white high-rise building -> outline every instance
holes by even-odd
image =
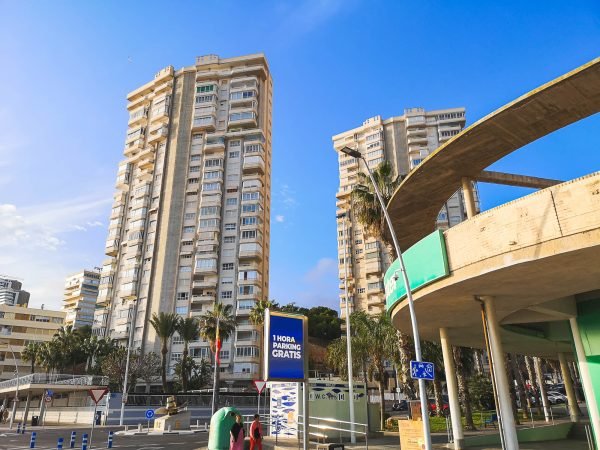
[[[92,326],[93,322],[100,277],[100,273],[97,271],[83,270],[66,278],[62,310],[66,312],[65,325],[70,325],[75,328],[79,328],[83,326]]]
[[[336,203],[338,216],[346,213],[347,237],[343,236],[343,219],[337,219],[339,273],[340,281],[340,310],[345,317],[344,277],[345,279],[344,250],[345,244],[348,261],[349,311],[363,311],[374,314],[383,310],[385,301],[383,283],[383,276],[390,263],[389,252],[383,243],[365,234],[363,228],[353,215],[350,208],[351,191],[358,182],[357,172],[367,173],[363,163],[339,151],[346,146],[359,150],[373,171],[382,161],[389,161],[394,171],[394,176],[404,176],[439,146],[462,130],[465,124],[465,108],[460,108],[426,111],[422,108],[405,109],[404,115],[383,120],[380,116],[369,118],[360,126],[332,137],[334,148],[338,153],[340,186],[336,196]],[[447,202],[438,215],[437,228],[445,229],[462,221],[467,215],[461,191],[457,191]]]
[[[232,306],[237,320],[236,333],[224,343],[221,352],[221,380],[246,385],[260,374],[260,335],[247,316],[258,299],[268,297],[270,217],[272,80],[265,55],[256,54],[223,59],[216,55],[197,57],[195,65],[176,70],[170,66],[158,72],[153,80],[130,93],[127,98],[129,119],[123,160],[119,166],[106,250],[109,257],[103,264],[94,329],[95,333],[126,342],[133,322],[133,346],[148,351],[158,351],[160,342],[148,321],[155,312],[174,312],[183,317],[198,316],[212,309],[215,299]],[[208,343],[199,339],[190,346],[190,355],[198,359],[211,357]],[[171,369],[182,356],[183,343],[175,334],[170,349]]]
[[[30,298],[30,293],[22,289],[22,283],[18,280],[9,276],[0,275],[0,305],[6,305],[13,306],[22,305],[27,306]]]

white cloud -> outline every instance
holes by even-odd
[[[103,225],[103,223],[99,221],[88,221],[87,223],[86,221],[86,225],[91,228],[96,227],[102,227]]]
[[[316,264],[305,273],[298,285],[298,291],[294,299],[300,304],[310,306],[320,305],[327,306],[338,311],[339,307],[338,293],[339,291],[339,284],[337,262],[331,258],[325,257],[318,260]]]
[[[275,217],[275,221],[279,223],[283,223],[285,221],[285,217],[282,215],[276,215]]]
[[[279,200],[283,203],[284,207],[289,208],[294,207],[296,204],[295,192],[286,184],[282,184],[277,194],[278,194]]]
[[[285,32],[286,36],[306,34],[312,31],[329,20],[346,10],[353,9],[357,2],[353,0],[303,0],[295,3],[295,7],[283,11],[285,16],[281,22],[281,30]]]

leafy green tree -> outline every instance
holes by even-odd
[[[139,350],[131,351],[129,364],[128,383],[128,393],[134,389],[137,382],[141,379],[148,383],[154,381],[161,371],[161,360],[157,354],[152,352],[142,355]],[[109,378],[109,386],[111,390],[119,391],[123,386],[126,368],[127,356],[127,348],[119,346],[103,359],[101,365],[102,373]]]
[[[324,306],[318,306],[310,309],[307,314],[308,320],[308,335],[314,337],[330,341],[339,338],[341,335],[341,324],[342,322],[338,315],[337,311]]]
[[[163,392],[167,392],[167,381],[166,377],[168,346],[168,342],[175,332],[180,317],[174,313],[169,313],[161,312],[158,314],[154,313],[150,321],[150,322],[161,342],[161,377]]]
[[[443,356],[441,346],[439,343],[428,341],[422,341],[421,345],[423,357],[425,361],[433,362],[435,369],[435,376],[432,384],[433,386],[434,396],[436,407],[436,416],[443,416],[444,412],[443,407],[444,404],[442,394],[442,386],[441,382],[445,379]]]
[[[475,375],[469,379],[468,384],[472,402],[474,407],[480,410],[488,410],[494,408],[494,400],[492,384],[489,378],[484,375]]]
[[[187,361],[182,360],[177,362],[175,366],[175,375],[178,381],[181,383],[185,375],[188,381],[188,390],[196,390],[204,388],[210,385],[211,377],[212,374],[211,365],[209,361],[202,359],[198,364],[193,358],[188,356]],[[184,376],[183,371],[188,371]]]
[[[199,337],[200,331],[200,326],[198,320],[193,317],[187,317],[179,320],[177,324],[177,331],[180,337],[184,341],[184,346],[181,363],[182,367],[181,374],[181,379],[183,391],[186,392],[188,388],[189,375],[191,368],[189,369],[185,367],[190,358],[188,358],[189,352],[189,343]]]
[[[31,366],[31,373],[33,374],[35,371],[35,365],[39,362],[41,355],[41,348],[42,344],[39,342],[29,342],[24,348],[21,352],[21,359],[26,362],[30,362]]]

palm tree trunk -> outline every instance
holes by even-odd
[[[188,347],[188,343],[186,340],[184,343],[183,355],[182,353],[181,371],[182,385],[183,392],[187,392],[188,384],[188,372],[187,367]]]
[[[167,352],[168,354],[167,341],[163,340],[161,351],[161,377],[162,381],[163,393],[167,393],[166,365],[167,367]]]
[[[515,388],[514,380],[512,374],[510,363],[510,358],[508,353],[505,353],[504,370],[506,371],[509,384],[509,389],[514,417],[516,425],[520,425],[520,421],[518,411],[517,403],[516,399],[517,399]]]
[[[442,389],[441,382],[439,377],[435,377],[433,384],[435,401],[436,407],[436,415],[439,416],[443,416],[443,406]]]
[[[526,394],[525,387],[522,375],[519,369],[517,362],[517,355],[513,354],[507,354],[510,361],[510,365],[514,379],[516,380],[518,388],[517,394],[521,405],[522,413],[522,418],[526,421],[528,418],[528,414],[525,406],[530,407],[529,398]]]
[[[525,360],[528,377],[532,392],[535,399],[536,406],[538,415],[542,415],[541,402],[541,398],[539,395],[539,390],[537,384],[536,378],[533,372],[532,361],[530,356],[525,356]]]
[[[416,399],[416,391],[412,380],[410,376],[410,364],[413,354],[412,343],[410,337],[407,335],[399,331],[397,332],[398,342],[398,347],[400,355],[400,377],[404,393],[411,399]]]
[[[464,409],[466,425],[466,430],[476,430],[473,419],[470,393],[468,387],[467,378],[463,361],[463,354],[462,356],[463,349],[460,347],[453,347],[453,355],[455,364],[459,394],[460,400]]]
[[[378,372],[379,370],[378,377],[378,384],[380,399],[380,429],[383,430],[385,429],[385,399],[384,395],[385,391],[384,382],[383,371],[386,370],[382,367],[378,368]]]

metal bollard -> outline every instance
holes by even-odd
[[[208,425],[206,421],[204,424],[204,431],[208,431]]]
[[[60,438],[58,438],[57,446],[57,450],[62,450],[63,448],[63,444],[64,440],[61,436]]]
[[[36,432],[32,432],[30,440],[30,444],[29,448],[35,448],[36,438]]]
[[[168,431],[170,434],[172,427],[172,426],[170,423],[168,426]]]
[[[107,448],[112,448],[113,444],[113,431],[109,431],[108,435]]]
[[[76,432],[74,431],[71,432],[70,443],[70,448],[74,448],[75,446],[76,436]]]
[[[138,424],[138,432],[142,432],[142,424],[140,424],[142,423]]]
[[[21,434],[21,423],[20,421],[17,425],[17,434]]]
[[[26,428],[26,423],[24,422],[22,426],[21,433],[21,434],[25,434]]]
[[[82,445],[81,450],[87,450],[88,444],[88,436],[87,434],[83,434],[82,441]]]

